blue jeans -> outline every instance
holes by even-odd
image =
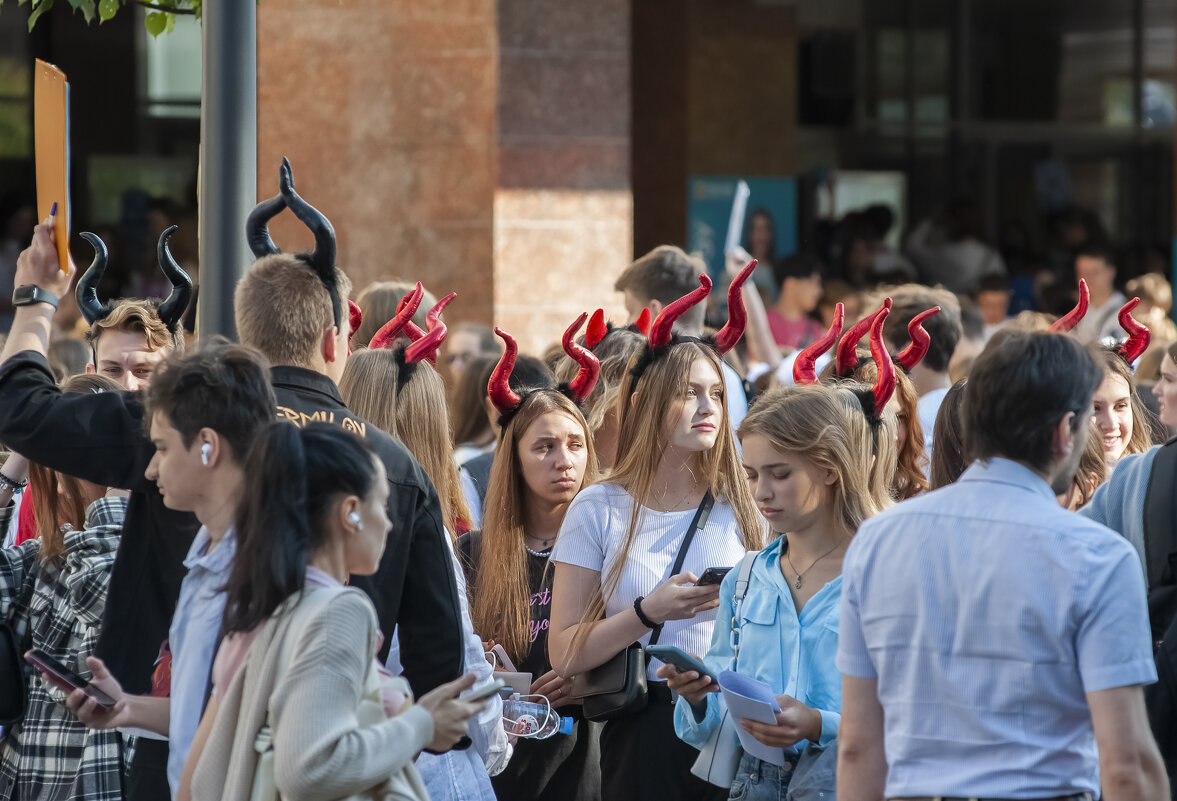
[[[788,788],[797,760],[797,754],[785,754],[785,766],[779,767],[745,753],[741,758],[729,795],[729,801],[785,801]]]
[[[460,751],[452,750],[440,755],[422,753],[418,758],[416,764],[432,801],[494,801],[495,795],[486,770],[473,747]]]

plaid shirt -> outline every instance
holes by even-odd
[[[33,647],[40,649],[83,677],[91,676],[84,658],[93,654],[126,506],[126,500],[103,498],[89,505],[85,531],[66,530],[64,555],[43,564],[39,559],[39,539],[0,552],[0,615],[7,615],[9,605],[27,586],[26,582],[34,582],[26,617]],[[24,801],[57,801],[61,799],[85,799],[89,801],[117,801],[122,798],[123,755],[118,731],[87,730],[64,706],[64,693],[46,684],[38,674],[28,676],[28,708],[22,721],[4,733],[0,743],[0,798],[18,798]]]

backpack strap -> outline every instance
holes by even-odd
[[[1177,439],[1173,439],[1157,450],[1148,482],[1143,511],[1143,531],[1146,571],[1149,590],[1174,583],[1177,578],[1170,568],[1170,558],[1177,550],[1177,476]]]
[[[730,624],[731,628],[731,641],[733,650],[732,665],[731,669],[734,670],[738,656],[741,624],[740,609],[747,592],[754,563],[760,551],[750,551],[744,555],[739,565],[736,584],[733,595],[733,610]]]

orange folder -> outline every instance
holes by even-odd
[[[69,259],[70,206],[69,197],[70,152],[69,87],[65,74],[56,67],[37,58],[35,62],[34,89],[34,129],[38,219],[43,220],[48,217],[56,203],[55,228],[60,267],[63,272],[68,271]]]

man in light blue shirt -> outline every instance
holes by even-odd
[[[1168,784],[1148,726],[1140,685],[1156,681],[1140,563],[1131,545],[1109,529],[1059,508],[1055,495],[1071,483],[1088,434],[1092,394],[1103,376],[1090,355],[1072,339],[1059,334],[998,333],[972,369],[964,402],[965,441],[976,461],[954,485],[900,504],[863,524],[844,560],[838,667],[843,673],[842,723],[839,735],[838,801],[878,801],[883,798],[1086,799],[1153,801],[1169,798]]]
[[[172,356],[157,369],[146,397],[154,455],[144,475],[155,482],[168,509],[193,512],[202,525],[183,564],[187,569],[169,631],[169,644],[172,654],[170,698],[126,694],[99,659],[90,659],[95,684],[117,701],[112,711],[102,710],[80,690],[69,695],[68,706],[90,728],[132,728],[168,737],[167,777],[173,797],[179,786],[185,762],[203,714],[211,686],[210,674],[217,647],[225,604],[224,587],[229,578],[236,549],[234,525],[245,473],[245,460],[256,434],[274,420],[275,401],[266,369],[255,350],[236,345],[212,345],[192,354]]]

